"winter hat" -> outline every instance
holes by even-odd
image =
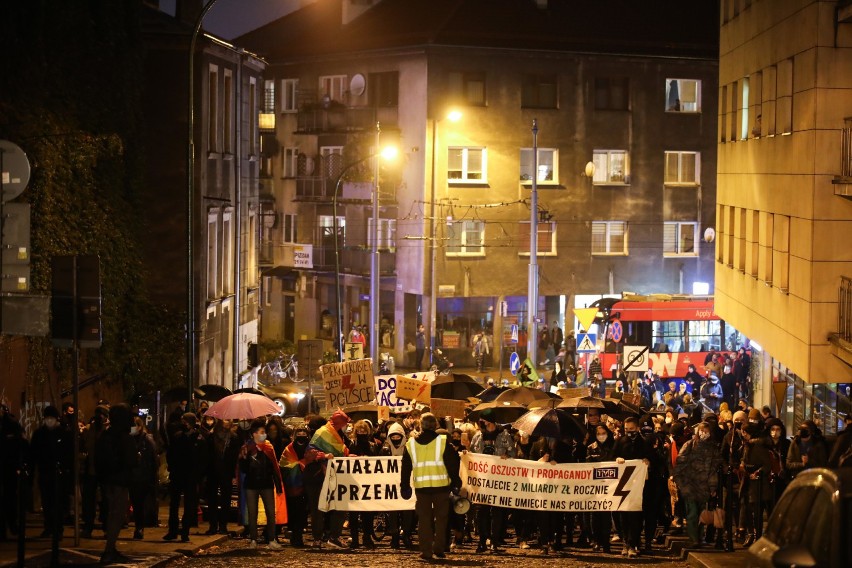
[[[43,418],[53,417],[57,419],[61,416],[58,408],[52,405],[48,405],[50,406],[45,407],[43,413]]]
[[[743,431],[753,438],[758,436],[761,434],[762,430],[761,426],[757,424],[751,423],[747,423],[744,427]]]
[[[748,422],[755,424],[760,424],[763,420],[762,416],[759,410],[754,408],[749,411],[748,416]]]
[[[747,419],[747,417],[746,413],[740,410],[737,410],[733,415],[733,422],[736,422],[745,423]]]
[[[342,409],[337,409],[332,415],[329,420],[336,429],[341,429],[352,420],[345,413]]]
[[[397,422],[395,422],[388,428],[388,437],[395,434],[400,436],[405,437],[405,432],[403,426]]]

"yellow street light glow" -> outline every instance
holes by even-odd
[[[381,150],[380,154],[383,159],[388,160],[394,160],[398,157],[399,152],[398,148],[394,146],[387,146]]]
[[[457,110],[453,110],[448,113],[447,118],[452,122],[458,122],[462,117],[462,112]]]

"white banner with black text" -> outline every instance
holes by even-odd
[[[400,456],[381,456],[379,457],[348,457],[334,458],[328,461],[326,473],[320,495],[318,510],[325,511],[333,510],[348,511],[391,511],[414,510],[416,498],[403,499],[401,495],[400,476],[402,461]]]

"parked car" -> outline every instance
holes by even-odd
[[[749,548],[749,566],[765,568],[793,567],[848,568],[852,563],[852,467],[833,470],[815,468],[801,472],[789,485],[779,500],[770,518],[763,536]]]
[[[273,385],[268,385],[258,384],[258,389],[276,403],[281,410],[279,416],[284,417],[298,414],[298,404],[301,399],[305,397],[304,389],[291,385],[283,383]]]

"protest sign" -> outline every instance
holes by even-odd
[[[383,456],[381,457],[352,457],[334,458],[328,461],[325,478],[321,490],[318,508],[322,511],[338,510],[343,511],[389,511],[414,510],[416,500],[413,496],[407,500],[402,498],[400,489],[402,456]]]
[[[387,406],[378,406],[377,419],[380,422],[386,422],[390,420],[390,408]]]
[[[553,465],[543,462],[513,459],[504,459],[491,455],[466,453],[461,458],[461,478],[470,503],[520,509],[571,512],[641,511],[642,505],[642,495],[648,467],[640,460],[627,460],[623,465],[612,462],[559,464]]]
[[[389,408],[391,413],[405,413],[411,411],[413,407],[409,401],[398,399],[396,395],[397,375],[381,375],[375,377],[376,389],[376,402],[380,407],[384,406]]]
[[[348,361],[340,363],[327,364],[320,367],[323,379],[323,384],[326,395],[326,406],[328,410],[332,411],[339,407],[345,409],[345,407],[375,402],[375,383],[372,368],[372,358],[358,360]]]
[[[420,378],[407,377],[402,375],[398,375],[397,380],[396,397],[408,400],[414,400],[425,404],[429,404],[431,397],[431,382]]]
[[[465,415],[465,409],[467,405],[466,401],[459,400],[432,398],[430,404],[430,410],[435,416],[440,417],[450,416],[454,418],[464,419]]]

